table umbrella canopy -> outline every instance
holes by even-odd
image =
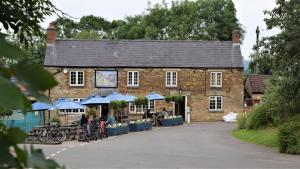
[[[161,95],[154,92],[149,93],[146,97],[148,100],[164,100],[165,98],[165,97]]]
[[[124,97],[124,100],[128,102],[132,102],[135,101],[136,97],[128,94],[127,93]]]
[[[116,92],[113,92],[113,93],[105,97],[105,99],[109,100],[110,102],[113,101],[119,101],[124,100],[125,102],[125,98],[124,95],[121,94]]]
[[[81,102],[82,105],[93,105],[102,104],[106,104],[110,102],[109,100],[100,96],[96,95],[96,96],[89,97]]]
[[[66,99],[61,99],[57,101],[56,101],[54,105],[51,109],[60,109],[58,110],[67,109],[83,109],[86,107],[76,102]]]
[[[33,103],[32,106],[32,110],[37,111],[42,111],[47,110],[52,107],[54,106],[52,105],[47,103],[36,101],[38,102]]]

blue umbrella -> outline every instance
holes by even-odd
[[[136,98],[137,97],[127,94],[124,96],[124,100],[128,102],[133,102]]]
[[[47,110],[52,107],[54,106],[52,105],[47,103],[36,101],[38,102],[33,103],[32,106],[32,110],[37,111],[42,111]]]
[[[121,94],[116,92],[113,92],[113,93],[105,97],[105,99],[109,100],[110,102],[113,101],[119,101],[124,100],[125,102],[125,98],[124,95]]]
[[[45,110],[49,110],[52,106],[53,108],[53,105],[47,103],[36,101],[38,102],[33,103],[32,106],[32,110],[37,111],[39,111],[40,119],[41,120],[42,115],[43,117],[43,124],[42,121],[40,121],[40,125],[46,124],[45,123]],[[41,114],[42,112],[43,114],[43,115]],[[49,115],[50,117],[50,112]]]
[[[56,101],[53,107],[56,109],[60,109],[58,110],[65,109],[84,109],[85,107],[78,103],[67,99],[63,99],[65,100],[60,100]]]
[[[88,98],[81,102],[82,105],[91,105],[102,104],[106,104],[110,102],[109,100],[100,96],[96,95],[97,96],[93,96]]]
[[[161,100],[165,99],[165,97],[161,95],[154,92],[151,92],[145,97],[149,100]]]
[[[72,101],[68,99],[57,99],[59,100],[55,101],[54,106],[50,109],[54,110],[53,109],[65,110],[63,109],[83,109],[86,107],[76,102]],[[65,122],[67,121],[67,117],[65,117]],[[68,112],[67,113],[68,115]]]

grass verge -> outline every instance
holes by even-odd
[[[253,130],[241,129],[237,129],[233,131],[233,136],[241,140],[252,143],[264,145],[270,147],[278,147],[278,128],[268,128],[264,129]]]

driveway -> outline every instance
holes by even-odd
[[[214,123],[200,123],[186,124],[182,126],[163,128],[154,128],[150,131],[133,133],[109,138],[101,141],[86,143],[74,142],[67,142],[61,145],[36,145],[35,147],[42,148],[47,156],[56,160],[68,168],[276,168],[280,169],[287,168],[300,168],[300,156],[281,154],[275,149],[242,142],[232,137],[231,133],[234,128],[234,124],[230,124],[219,122]]]

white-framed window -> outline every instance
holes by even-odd
[[[129,112],[131,113],[135,113],[136,111],[136,107],[134,103],[135,102],[129,102]]]
[[[133,87],[139,86],[139,72],[137,71],[128,71],[127,80],[127,86],[135,86]]]
[[[222,72],[211,72],[211,77],[210,75],[211,79],[211,84],[210,82],[211,86],[212,87],[222,87]]]
[[[223,96],[210,96],[209,99],[209,110],[212,111],[222,111],[223,109]]]
[[[85,113],[85,109],[61,109],[63,110],[59,110],[59,113],[63,115],[66,113],[70,114]],[[85,98],[68,98],[71,100],[75,102],[80,102]]]
[[[146,112],[149,108],[151,112],[155,112],[155,101],[153,100],[149,100],[148,103],[148,105],[141,106],[143,105],[137,106],[133,103],[135,102],[129,102],[129,113],[134,114],[136,114],[138,112]]]
[[[69,74],[69,85],[72,86],[84,86],[84,71],[70,71]]]
[[[177,85],[177,72],[175,71],[167,71],[166,74],[166,86],[169,87],[176,87]]]

